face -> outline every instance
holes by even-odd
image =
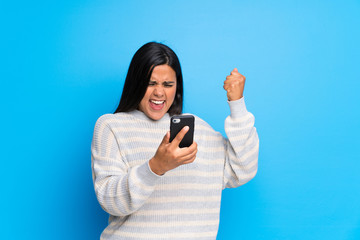
[[[139,105],[139,110],[143,112],[150,118],[154,120],[158,120],[162,118],[167,112],[171,106],[174,100],[176,92],[176,74],[174,70],[168,65],[165,64],[154,67],[152,74],[150,78],[149,84],[145,94]]]

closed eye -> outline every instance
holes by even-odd
[[[174,86],[174,82],[165,82],[162,84],[166,87],[170,87]]]
[[[163,86],[169,88],[169,87],[173,87],[175,83],[174,81],[164,81],[162,84]],[[155,86],[159,84],[155,81],[149,81],[148,87],[149,86]]]
[[[149,81],[149,84],[147,85],[151,86],[155,86],[157,83],[154,81]]]

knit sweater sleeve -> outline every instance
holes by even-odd
[[[225,119],[225,131],[228,139],[224,139],[226,152],[224,172],[223,188],[232,188],[237,187],[246,183],[252,179],[256,175],[258,163],[259,141],[258,135],[255,127],[254,126],[255,118],[251,113],[247,111],[243,97],[241,99],[234,101],[230,101],[229,103],[231,114]]]
[[[147,161],[141,165],[133,167],[129,167],[124,158],[120,152],[118,143],[110,125],[112,119],[110,113],[99,118],[95,126],[93,138],[91,146],[92,170],[95,192],[98,200],[101,206],[105,211],[114,216],[127,216],[139,209],[149,197],[154,190],[157,182],[161,177],[152,172]]]

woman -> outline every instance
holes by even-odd
[[[175,53],[168,47],[160,43],[150,42],[141,47],[135,54],[130,64],[119,106],[114,114],[107,114],[100,117],[95,126],[92,147],[92,165],[94,185],[98,201],[104,210],[110,214],[109,224],[102,234],[100,239],[215,239],[218,231],[221,195],[222,189],[236,187],[244,184],[253,178],[257,171],[259,141],[254,124],[254,116],[246,110],[243,96],[245,78],[235,68],[223,83],[227,93],[231,114],[225,119],[225,129],[228,139],[216,132],[203,120],[195,116],[194,143],[188,148],[179,148],[179,143],[187,131],[187,127],[183,128],[173,141],[169,143],[170,116],[182,113],[183,91],[182,74],[179,61]]]

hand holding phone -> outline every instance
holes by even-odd
[[[163,175],[168,171],[178,167],[178,166],[191,163],[195,160],[197,151],[197,143],[193,142],[194,128],[194,117],[190,115],[184,115],[180,116],[173,116],[171,119],[170,128],[170,132],[167,132],[159,146],[153,158],[149,162],[150,167],[153,172],[159,175]],[[185,125],[189,127],[189,130],[184,129]]]

